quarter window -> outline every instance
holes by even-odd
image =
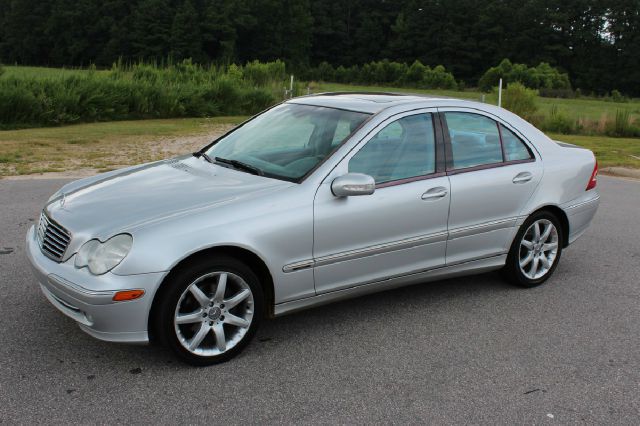
[[[445,115],[451,141],[453,168],[459,169],[491,164],[499,163],[503,161],[502,149],[500,140],[500,136],[496,122],[486,117],[477,114],[454,112],[446,112]]]
[[[363,173],[372,176],[378,184],[403,179],[427,175],[435,172],[435,137],[432,114],[418,114],[402,118],[388,125],[367,142],[365,146],[353,156],[349,162],[349,172]]]
[[[533,158],[531,153],[525,144],[512,132],[501,124],[500,127],[505,156],[505,161],[510,161],[527,160]]]

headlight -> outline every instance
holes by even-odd
[[[127,255],[131,248],[133,240],[132,236],[128,234],[119,234],[102,243],[96,239],[88,241],[84,244],[77,253],[75,259],[75,268],[82,268],[87,266],[90,272],[95,275],[101,275],[115,268]]]

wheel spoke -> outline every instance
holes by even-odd
[[[209,299],[205,293],[194,283],[189,288],[190,292],[202,307],[206,307],[209,303]]]
[[[215,294],[213,298],[214,302],[218,303],[222,303],[224,298],[224,296],[226,289],[227,280],[228,274],[224,273],[219,276],[216,290]]]
[[[551,233],[553,226],[550,222],[549,224],[547,224],[540,238],[541,241],[543,242],[547,241]]]
[[[182,314],[177,316],[175,320],[176,324],[184,324],[195,323],[201,321],[202,319],[203,310],[199,308],[199,310],[186,314]]]
[[[225,306],[227,310],[231,309],[236,306],[250,296],[251,292],[247,289],[245,289],[240,292],[231,298],[227,300],[224,301]]]
[[[239,317],[232,314],[226,313],[225,316],[224,323],[244,328],[247,328],[250,324],[250,322],[244,319]]]
[[[541,255],[540,258],[540,260],[543,266],[548,269],[549,267],[550,269],[551,264],[548,259],[545,255]]]
[[[534,243],[523,239],[521,242],[521,245],[530,250],[533,249]]]
[[[534,241],[538,241],[540,238],[540,231],[539,222],[535,222],[534,225],[533,229],[534,235]]]
[[[542,251],[545,252],[553,250],[557,248],[558,247],[558,243],[556,242],[551,242],[553,243],[548,243],[543,245],[542,247]]]
[[[539,264],[539,260],[538,257],[534,256],[531,269],[530,272],[530,274],[532,278],[535,277],[536,273],[537,273]]]
[[[520,264],[523,269],[526,266],[533,260],[534,256],[533,251],[530,251],[525,258],[520,261]]]
[[[210,329],[210,327],[204,323],[203,323],[198,331],[193,337],[189,343],[189,349],[193,351],[194,350],[200,345],[206,336]]]
[[[215,337],[216,342],[216,346],[219,351],[224,352],[226,349],[226,340],[225,335],[224,328],[222,323],[217,323],[219,324],[214,325],[213,329]]]

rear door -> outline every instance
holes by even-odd
[[[503,254],[507,252],[517,228],[517,222],[525,205],[532,195],[542,176],[542,165],[535,152],[513,128],[494,117],[476,110],[454,109],[439,109],[444,131],[447,157],[447,171],[451,187],[451,202],[448,226],[449,234],[446,257],[447,265]]]

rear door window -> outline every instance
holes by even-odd
[[[498,123],[487,117],[477,114],[461,112],[446,112],[445,116],[450,135],[452,154],[452,164],[454,169],[461,169],[493,164],[503,162],[503,156]]]
[[[531,152],[521,139],[517,137],[514,133],[501,124],[500,127],[505,156],[505,161],[515,161],[528,160],[534,158]]]

